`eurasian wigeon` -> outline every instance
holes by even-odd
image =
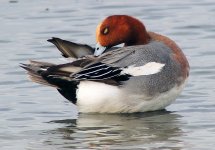
[[[56,45],[65,57],[71,57],[78,58],[74,61],[69,63],[57,65],[43,62],[30,61],[30,64],[23,64],[22,67],[27,70],[31,80],[38,83],[54,87],[67,99],[78,106],[80,112],[87,113],[128,113],[152,111],[163,109],[174,101],[181,92],[184,87],[189,74],[189,64],[184,54],[174,41],[165,36],[152,32],[147,31],[142,22],[135,18],[125,15],[114,15],[108,17],[97,27],[96,32],[97,45],[95,50],[89,46],[74,43],[56,38],[48,40]],[[111,50],[109,48],[122,43],[125,43],[124,47]]]

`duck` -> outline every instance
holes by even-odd
[[[64,57],[75,58],[70,62],[62,64],[56,64],[31,60],[29,64],[21,64],[21,67],[25,69],[31,81],[48,86],[56,88],[60,94],[64,96],[68,100],[77,106],[80,113],[132,113],[153,111],[165,109],[169,105],[174,102],[176,98],[180,95],[186,84],[189,76],[189,64],[186,57],[178,45],[171,39],[166,36],[153,32],[147,31],[145,25],[138,19],[134,17],[126,15],[112,15],[104,19],[96,28],[96,46],[94,48],[86,44],[75,43],[58,38],[54,38],[47,40],[55,45]],[[124,44],[124,47],[115,47],[120,44]]]

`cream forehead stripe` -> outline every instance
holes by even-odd
[[[149,75],[157,73],[161,71],[161,70],[165,65],[165,64],[153,62],[150,62],[142,66],[135,67],[134,65],[130,66],[128,68],[122,69],[124,70],[120,73],[123,74],[129,74],[133,76]]]
[[[99,40],[98,37],[99,39],[100,29],[102,23],[103,22],[99,23],[96,29],[96,42],[100,41]]]

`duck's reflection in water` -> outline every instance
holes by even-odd
[[[156,148],[172,148],[179,149],[183,147],[182,143],[177,139],[181,139],[177,137],[183,136],[183,132],[179,127],[184,124],[180,121],[181,116],[177,114],[163,110],[164,111],[159,111],[146,113],[128,114],[82,114],[76,119],[59,120],[51,121],[51,123],[58,123],[64,126],[53,130],[48,133],[50,138],[46,144],[57,145],[61,147],[78,149],[79,148],[93,148],[128,149],[135,149],[147,147]]]

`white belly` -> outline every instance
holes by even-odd
[[[126,92],[123,89],[116,86],[113,86],[98,82],[88,81],[81,81],[78,87],[77,94],[77,106],[79,107],[79,111],[85,113],[127,113],[142,112],[158,110],[163,109],[167,106],[171,104],[181,92],[185,84],[185,83],[180,86],[176,86],[170,90],[161,94],[154,95],[153,97],[148,97],[145,95],[141,93],[139,95]]]

